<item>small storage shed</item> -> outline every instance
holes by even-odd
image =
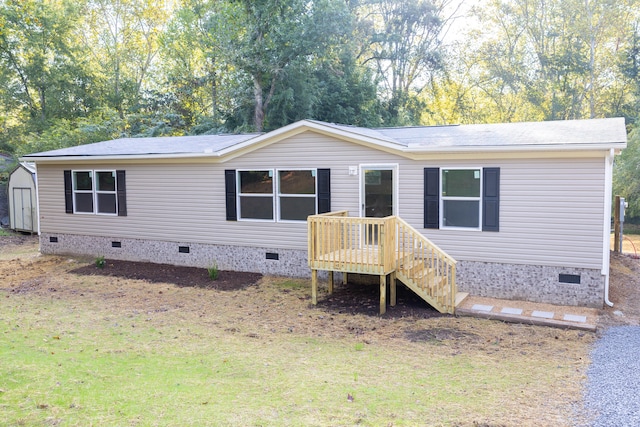
[[[36,183],[36,169],[34,163],[26,162],[21,162],[9,176],[8,187],[9,212],[10,222],[10,228],[14,230],[34,233],[38,232],[37,198]]]

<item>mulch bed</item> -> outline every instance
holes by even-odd
[[[99,269],[94,263],[71,271],[72,273],[82,275],[97,275],[117,277],[129,279],[143,280],[154,283],[171,283],[183,287],[194,287],[227,291],[240,290],[256,284],[262,278],[262,274],[256,273],[226,271],[220,270],[217,280],[213,280],[209,277],[207,269],[202,268],[179,266],[146,262],[136,262],[116,260],[105,260],[105,266]]]

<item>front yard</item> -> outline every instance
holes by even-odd
[[[588,333],[440,315],[399,290],[398,308],[381,317],[377,316],[377,288],[354,290],[339,286],[331,300],[323,292],[318,307],[310,306],[310,281],[272,278],[229,288],[179,283],[106,276],[92,266],[93,260],[38,255],[35,239],[0,246],[0,411],[6,425],[178,426],[183,425],[240,426],[310,426],[351,425],[388,426],[571,426],[579,424],[584,415],[581,402],[590,346],[596,337]]]

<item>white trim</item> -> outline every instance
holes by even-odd
[[[615,153],[613,149],[611,149],[604,159],[605,164],[604,201],[604,211],[603,216],[604,220],[603,229],[603,247],[602,270],[601,272],[605,279],[604,299],[604,303],[609,306],[613,306],[613,304],[609,299],[609,280],[610,258],[611,211],[612,207],[612,200],[613,192],[612,188],[613,176],[613,164]]]
[[[37,225],[37,232],[40,237],[41,232],[40,229],[40,216],[39,195],[39,186],[38,179],[37,166],[38,165],[34,164],[34,169],[33,178],[35,187],[36,195],[36,203]]]

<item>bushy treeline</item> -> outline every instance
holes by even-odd
[[[6,0],[0,3],[0,152],[16,155],[120,137],[267,131],[304,118],[366,126],[499,122],[625,116],[631,132],[635,125],[640,98],[640,0],[490,0],[476,3],[460,0],[44,0]],[[632,201],[631,215],[640,217],[640,207],[631,200],[640,193],[636,133],[631,133],[630,146],[616,167],[616,190]]]

